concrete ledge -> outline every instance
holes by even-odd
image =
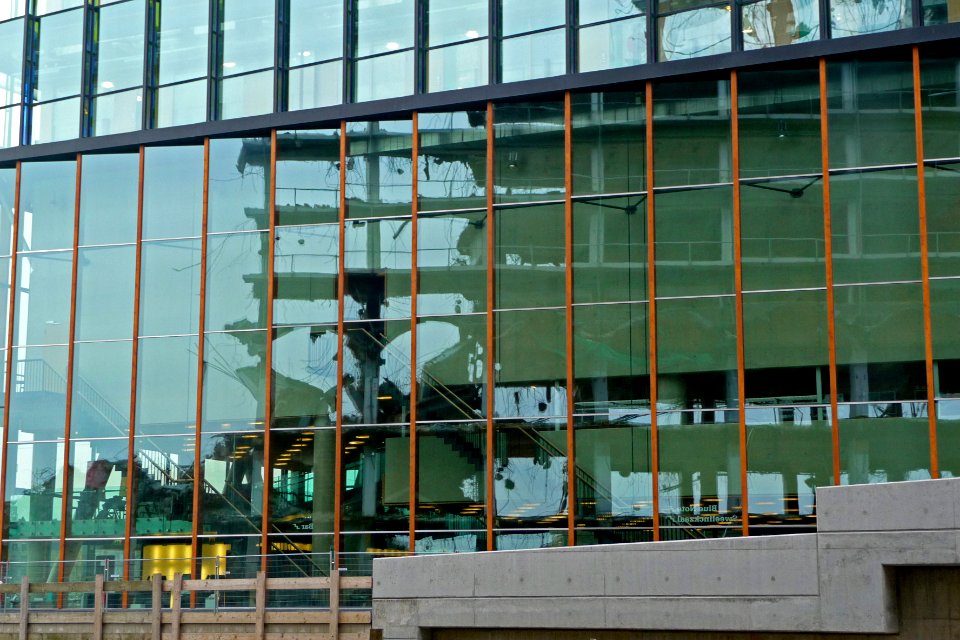
[[[383,629],[385,638],[415,638],[425,629],[497,629],[696,630],[700,631],[877,634],[896,633],[899,625],[893,568],[960,566],[960,478],[891,484],[826,488],[816,492],[820,524],[817,534],[546,549],[537,550],[378,559],[374,562],[373,627]]]

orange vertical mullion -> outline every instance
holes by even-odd
[[[731,124],[732,146],[733,196],[733,223],[734,263],[736,323],[737,346],[738,406],[738,423],[741,491],[741,510],[742,532],[745,536],[749,534],[749,520],[747,474],[747,439],[745,413],[745,365],[744,342],[743,298],[741,227],[740,174],[738,103],[738,76],[736,70],[731,70]]]
[[[204,367],[206,287],[207,263],[207,240],[208,222],[210,138],[204,138],[204,155],[201,232],[201,247],[198,338],[198,349],[195,430],[195,452],[193,506],[193,524],[191,534],[192,569],[194,578],[200,579],[200,563],[196,560],[200,556],[199,537],[199,528],[201,519],[200,506],[201,477],[202,473],[200,454],[201,449]],[[196,593],[191,591],[191,607],[195,606]]]
[[[654,152],[653,143],[654,134],[653,119],[653,85],[649,81],[645,83],[646,147],[647,229],[648,311],[649,328],[648,333],[649,374],[650,388],[650,414],[651,424],[650,439],[652,487],[653,537],[655,541],[660,541],[659,500],[659,456],[657,418],[657,334],[656,311],[655,242]]]
[[[270,496],[272,483],[271,476],[271,453],[270,434],[272,418],[273,371],[273,312],[275,292],[275,268],[274,261],[276,230],[276,176],[277,154],[277,132],[274,128],[271,132],[271,142],[269,168],[269,177],[270,181],[268,211],[267,284],[265,362],[263,459],[263,483],[261,534],[261,570],[266,572],[269,550]]]
[[[338,310],[337,325],[338,345],[337,370],[335,454],[334,503],[334,554],[336,558],[336,566],[340,566],[338,556],[341,546],[342,467],[343,397],[344,325],[345,269],[345,222],[347,205],[345,189],[346,188],[347,154],[347,132],[346,121],[340,121],[339,191],[338,288]]]
[[[823,181],[824,229],[827,308],[828,318],[828,346],[833,458],[833,484],[840,485],[839,418],[837,399],[837,374],[834,287],[832,250],[832,227],[830,193],[829,154],[829,139],[826,60],[822,57],[819,62],[821,141]]]
[[[13,343],[14,309],[16,300],[17,284],[17,253],[19,230],[20,191],[22,163],[17,161],[15,172],[15,187],[10,266],[10,289],[8,301],[7,336],[7,357],[4,386],[4,397],[8,400],[4,403],[3,412],[2,448],[3,472],[0,476],[0,524],[5,525],[6,485],[6,469],[8,461],[9,419],[10,405],[11,381],[13,373]],[[6,527],[2,526],[4,532]]]
[[[486,290],[487,306],[486,343],[486,374],[487,378],[486,403],[486,479],[485,483],[487,550],[492,552],[495,548],[493,532],[496,506],[494,492],[495,441],[494,432],[494,406],[495,374],[494,369],[495,359],[495,315],[494,311],[495,281],[495,257],[494,248],[495,238],[494,195],[494,153],[495,147],[494,110],[492,101],[486,104],[486,133],[487,137],[486,156],[487,256]]]
[[[568,546],[575,545],[576,520],[575,515],[575,436],[573,414],[574,410],[573,311],[573,297],[572,202],[572,98],[570,90],[564,93],[564,166],[565,200],[565,305],[566,309],[565,324],[566,359],[567,415],[567,506]]]
[[[418,264],[418,167],[419,145],[419,127],[418,112],[413,112],[412,117],[412,165],[411,260],[411,326],[409,420],[410,424],[409,473],[409,550],[412,554],[415,550],[415,540],[417,497],[417,475],[418,453],[416,427],[417,415],[416,407],[418,390],[417,385],[417,326]]]
[[[77,154],[76,161],[74,226],[73,231],[71,281],[71,297],[68,336],[68,353],[66,378],[63,468],[64,477],[62,483],[61,506],[61,518],[58,581],[62,582],[65,576],[66,542],[69,512],[69,506],[73,501],[69,499],[71,478],[70,467],[71,422],[74,350],[75,320],[76,316],[79,226],[82,164],[82,155]],[[63,594],[57,594],[57,608],[62,606]]]
[[[131,471],[135,468],[135,435],[137,396],[139,344],[138,336],[139,330],[141,271],[144,178],[145,156],[145,147],[140,146],[139,154],[137,222],[135,278],[134,285],[132,359],[128,445],[128,460],[126,486],[126,516],[124,532],[124,559],[123,580],[129,580],[129,564],[126,560],[131,558],[133,519],[135,514],[134,495],[134,475]],[[124,592],[125,606],[127,594]]]
[[[937,446],[937,423],[933,367],[932,322],[929,265],[929,243],[927,223],[926,195],[921,92],[920,58],[918,45],[912,48],[913,66],[915,125],[918,172],[918,192],[919,226],[921,257],[925,357],[930,447],[930,472],[932,478],[939,478],[939,462]]]

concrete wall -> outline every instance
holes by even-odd
[[[705,638],[765,637],[769,633],[790,633],[772,638],[815,637],[827,633],[848,635],[915,633],[903,637],[960,639],[953,605],[937,606],[939,618],[919,606],[934,594],[942,599],[947,592],[960,604],[955,569],[933,569],[960,565],[960,479],[939,480],[818,489],[818,534],[599,546],[590,547],[384,559],[375,560],[373,625],[389,640],[424,638],[435,630],[435,638],[560,639],[559,630],[581,629],[576,638],[614,639],[620,631],[672,632],[629,636],[635,638],[681,638],[683,631],[711,632]],[[936,625],[936,633],[916,635],[915,628]],[[898,584],[906,586],[900,599]]]

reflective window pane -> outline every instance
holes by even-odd
[[[417,425],[417,504],[416,525],[418,529],[449,531],[485,530],[484,510],[485,465],[485,425],[481,423],[465,424],[439,424]],[[417,546],[425,548],[432,544],[434,548],[446,549],[450,541],[432,539],[418,539]],[[473,546],[462,550],[481,550]]]
[[[36,0],[32,11],[37,15],[42,15],[82,6],[84,0]]]
[[[418,315],[473,313],[486,311],[486,234],[485,230],[486,212],[464,212],[439,216],[420,217],[418,223]]]
[[[265,114],[273,111],[273,97],[274,75],[272,71],[266,71],[228,78],[224,78],[221,83],[221,118],[226,119]]]
[[[16,170],[13,166],[5,169],[0,169],[0,256],[7,256],[12,254],[13,248],[13,221],[16,214],[14,206],[16,187]]]
[[[524,417],[530,422],[553,421],[566,414],[566,377],[565,310],[505,311],[495,313],[496,347],[496,360],[493,366],[496,372],[495,405],[495,417]]]
[[[931,277],[950,277],[960,275],[960,220],[956,214],[955,202],[960,184],[960,165],[954,162],[925,167],[926,209],[929,270]]]
[[[508,423],[496,423],[494,483],[495,526],[501,528],[565,528],[567,524],[567,436],[565,427]]]
[[[140,339],[138,354],[136,434],[141,435],[172,434],[176,435],[193,434],[195,430],[197,410],[196,394],[197,390],[197,364],[198,340],[196,336]]]
[[[159,17],[159,62],[158,79],[160,84],[167,84],[200,77],[207,75],[207,55],[208,41],[205,36],[208,31],[209,9],[207,3],[194,0],[163,0]]]
[[[85,537],[104,537],[123,538],[125,529],[128,456],[128,442],[127,438],[119,439],[84,441],[71,438],[68,501],[68,536]],[[65,578],[78,580],[91,579],[94,575],[83,575],[95,568],[95,562],[77,562]],[[113,543],[122,555],[122,539]],[[76,548],[80,544],[75,542],[70,544]]]
[[[14,330],[14,344],[24,345],[65,344],[69,341],[70,309],[73,251],[58,251],[18,255],[17,273],[18,285],[15,305]]]
[[[865,7],[854,0],[831,0],[830,4],[831,18],[831,36],[835,38],[870,33],[890,31],[905,28],[912,26],[911,7],[910,3],[902,0],[895,0]]]
[[[305,431],[275,431],[270,433],[270,444],[271,460],[270,464],[271,482],[269,486],[271,507],[271,531],[293,534],[304,531],[332,533],[334,529],[335,487],[336,431],[328,429]],[[320,536],[311,536],[311,540],[316,544]],[[314,546],[313,553],[321,552]],[[284,540],[291,540],[283,535]]]
[[[366,541],[357,540],[351,544],[369,549],[373,532],[389,531],[407,533],[409,529],[409,430],[405,428],[349,428],[344,430],[343,439],[344,444],[342,468],[341,526],[344,531],[365,532],[356,536]],[[391,548],[378,540],[375,548]]]
[[[451,420],[474,420],[482,417],[485,413],[486,316],[477,315],[465,316],[451,316],[420,320],[417,327],[417,417],[420,422]]]
[[[428,69],[427,86],[429,92],[453,90],[479,86],[488,83],[488,44],[486,38],[463,44],[448,46],[430,50],[428,57]]]
[[[634,0],[578,0],[577,4],[578,10],[578,22],[582,25],[634,15],[639,15],[642,10]]]
[[[960,101],[957,94],[960,89],[960,70],[957,57],[950,52],[938,54],[934,51],[924,50],[921,56],[921,97],[923,112],[924,158],[953,158],[960,157],[960,140],[951,135],[960,122]],[[960,20],[960,3],[950,2],[954,12],[950,21]]]
[[[56,14],[39,19],[38,63],[35,100],[40,101],[47,101],[79,94],[81,89],[83,22],[83,12],[78,10]]]
[[[193,510],[194,462],[196,456],[194,436],[178,437],[137,437],[134,442],[135,464],[134,472],[138,474],[135,499],[135,535],[190,534],[194,517]],[[156,543],[152,551],[149,544],[143,548],[142,557],[170,558],[173,545]],[[145,577],[156,570],[145,563],[142,569]],[[183,551],[189,556],[190,548],[188,537]]]
[[[785,3],[778,0],[762,0],[741,8],[741,16],[745,51],[817,40],[820,36],[819,4],[812,0],[798,0],[794,2]]]
[[[290,27],[288,63],[291,66],[316,62],[342,57],[343,53],[342,37],[343,25],[343,3],[337,0],[290,0],[288,19]]]
[[[126,438],[129,434],[130,421],[129,417],[132,358],[132,342],[128,341],[95,343],[76,343],[74,353],[74,372],[71,409],[71,438],[123,438],[123,458],[125,468],[127,443]]]
[[[11,350],[13,380],[18,382],[12,386],[9,401],[10,421],[9,440],[23,442],[39,440],[63,440],[65,432],[66,404],[66,382],[68,366],[68,348],[64,346],[16,348]],[[22,471],[16,472],[11,464],[7,466],[8,473],[29,474],[29,465]],[[19,484],[33,481],[34,476],[27,475]],[[45,460],[43,464],[53,464],[53,460]],[[7,460],[14,460],[8,455]]]
[[[250,229],[264,229],[268,227],[270,141],[269,137],[222,138],[210,141],[208,227],[208,232],[235,231]]]
[[[274,66],[274,40],[275,28],[274,3],[269,0],[225,0],[222,6],[223,15],[222,19],[223,75],[230,75]]]
[[[207,83],[205,79],[166,87],[162,87],[157,90],[157,127],[165,127],[196,123],[206,120],[207,107],[206,103],[207,89]]]
[[[466,2],[455,0],[430,0],[428,10],[428,23],[429,27],[428,42],[431,47],[465,40],[486,37],[488,32],[488,0],[470,0]]]
[[[646,186],[646,122],[644,96],[639,92],[574,93],[572,106],[573,146],[573,188],[575,194],[624,193],[644,190]],[[631,215],[630,210],[624,209],[625,215]]]
[[[297,225],[314,223],[337,222],[339,218],[340,194],[340,129],[319,129],[321,130],[277,131],[276,204],[277,225]]]
[[[356,9],[357,42],[355,55],[364,56],[412,47],[414,43],[414,0],[366,0],[358,3]]]
[[[579,45],[579,71],[584,72],[638,65],[646,62],[646,18],[625,20],[582,28],[578,31]]]
[[[22,72],[23,50],[23,20],[16,20],[0,24],[0,107],[22,102]],[[3,17],[4,8],[0,5],[0,17]]]
[[[494,180],[495,198],[498,203],[524,201],[560,200],[563,196],[565,187],[564,172],[564,115],[563,104],[558,102],[541,102],[495,105],[495,153]]]
[[[39,104],[32,107],[32,126],[30,136],[31,143],[37,144],[60,141],[79,137],[80,117],[81,102],[79,98],[72,98],[49,103]]]
[[[336,323],[338,315],[338,275],[339,225],[317,225],[301,227],[285,227],[276,233],[274,266],[275,282],[273,320],[276,325]]]
[[[348,122],[348,138],[346,194],[348,208],[347,217],[387,216],[410,215],[412,199],[412,123],[408,121]]]
[[[21,171],[19,235],[18,250],[23,251],[70,248],[73,244],[73,222],[75,214],[76,161],[24,162]]]
[[[130,1],[103,7],[99,11],[96,91],[101,92],[132,87],[143,83],[144,0],[130,0]]]
[[[139,154],[134,153],[118,154],[86,154],[82,157],[79,245],[128,243],[136,241],[139,183]]]
[[[262,437],[254,439],[247,439],[238,434],[223,434],[203,437],[201,455],[202,478],[206,489],[201,495],[201,518],[200,529],[203,533],[234,534],[259,534],[262,519],[264,466]]]
[[[184,146],[180,147],[148,147],[145,152],[143,207],[143,239],[200,236],[203,199],[203,174],[204,152],[202,146]]]
[[[412,94],[414,90],[414,54],[412,50],[398,53],[359,60],[355,62],[355,101],[360,102],[393,98]]]
[[[93,100],[93,106],[95,117],[93,128],[93,135],[106,135],[129,132],[140,129],[142,125],[142,92],[139,88],[134,90],[101,96]]]
[[[410,219],[402,220],[382,220],[354,221],[348,224],[345,231],[345,266],[344,317],[348,320],[374,320],[382,318],[409,318],[411,314],[411,283],[412,227]]]
[[[272,423],[271,428],[311,428],[335,425],[336,420],[337,368],[338,339],[335,326],[280,328],[274,332],[272,360],[273,374]]]
[[[8,535],[12,538],[42,538],[59,537],[60,533],[63,478],[64,442],[35,443],[8,444],[5,458],[12,463],[7,465],[6,492],[5,501],[8,506]],[[37,552],[43,547],[34,542],[34,553],[25,553],[20,557],[29,558],[52,560],[56,558],[37,558]],[[38,581],[47,579],[49,568],[43,566],[44,577],[37,576]]]
[[[658,23],[661,35],[659,40],[658,61],[664,61],[686,59],[729,52],[731,48],[731,13],[727,7],[708,7],[659,18]]]
[[[350,323],[345,330],[344,343],[343,384],[343,421],[347,424],[401,424],[409,421],[410,339],[410,321],[387,322]]]
[[[418,163],[418,207],[419,211],[481,208],[486,206],[486,182],[485,169],[486,147],[486,128],[485,115],[481,112],[455,112],[451,113],[419,113],[418,122],[420,141]]]
[[[205,338],[204,365],[203,428],[205,432],[252,430],[263,430],[265,410],[265,354],[267,334],[264,330],[227,333],[208,333]]]
[[[501,82],[513,82],[560,75],[566,72],[565,47],[565,33],[562,28],[523,36],[515,36],[501,41]],[[551,5],[561,6],[555,2]]]
[[[288,74],[288,110],[308,109],[334,105],[341,103],[343,99],[342,88],[342,80],[343,66],[341,61],[302,67],[290,70]]]
[[[181,240],[143,243],[141,261],[140,320],[140,335],[167,335],[195,333],[198,329],[199,315],[199,289],[201,252],[199,240]]]
[[[135,290],[136,250],[134,246],[124,246],[80,249],[78,254],[75,340],[95,340],[131,338],[134,331],[133,322],[133,307]]]
[[[0,109],[0,148],[8,148],[20,145],[21,141],[21,106],[13,106]]]
[[[563,4],[550,0],[500,0],[501,4],[500,9],[502,24],[502,32],[505,36],[562,25],[565,21],[565,13]]]
[[[499,309],[563,306],[565,298],[565,268],[564,209],[562,205],[545,205],[495,211],[496,253],[496,278],[497,292],[495,307]]]

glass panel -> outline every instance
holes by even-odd
[[[79,250],[78,263],[75,340],[99,340],[131,338],[134,331],[133,320],[133,310],[135,289],[136,251],[135,246],[84,248]]]
[[[75,212],[76,162],[72,160],[55,162],[24,162],[21,169],[19,238],[18,250],[25,251],[69,248],[73,246],[73,224]]]
[[[204,151],[202,146],[184,146],[180,147],[148,147],[145,151],[145,166],[143,204],[143,239],[200,236],[203,200]]]
[[[270,501],[271,507],[271,531],[293,534],[304,532],[332,533],[334,529],[336,438],[335,429],[321,429],[314,431],[270,432],[271,465]],[[324,547],[321,536],[314,536],[312,553],[320,553],[329,549],[316,548],[318,541]]]
[[[448,424],[417,425],[417,504],[416,525],[418,529],[446,531],[481,530],[485,529],[485,471],[486,465],[485,424]],[[426,540],[417,540],[422,548],[429,544]]]
[[[864,7],[855,0],[831,0],[831,36],[835,38],[868,33],[882,32],[912,27],[911,3],[904,0],[893,0]]]
[[[346,183],[347,217],[410,215],[412,199],[412,123],[408,121],[348,122],[348,150]]]
[[[202,122],[206,120],[207,104],[206,106],[207,84],[206,80],[200,80],[166,87],[162,87],[157,90],[157,127],[167,127]]]
[[[482,531],[452,530],[448,533],[442,532],[429,532],[425,533],[417,532],[415,540],[414,554],[461,553],[486,551],[486,532]]]
[[[762,0],[755,3],[742,7],[742,25],[745,50],[750,50],[813,41],[820,38],[819,27],[819,4],[814,0],[798,0],[786,3],[779,0]]]
[[[566,54],[565,31],[561,28],[525,36],[517,36],[501,41],[501,82],[513,82],[560,75],[566,72]],[[533,7],[534,3],[523,2],[525,5]],[[550,3],[560,7],[559,3]]]
[[[79,137],[81,101],[78,97],[55,102],[36,105],[32,107],[32,126],[30,140],[32,144],[37,144],[61,141]]]
[[[421,217],[418,221],[418,287],[417,306],[419,315],[452,314],[483,312],[486,308],[486,212],[463,213],[432,217]]]
[[[630,421],[626,425],[620,416],[598,417],[578,419],[575,432],[576,444],[575,495],[578,527],[610,527],[623,526],[653,528],[653,479],[651,467],[652,454],[649,425]],[[649,415],[644,422],[649,422]]]
[[[0,351],[5,350],[8,346],[7,334],[9,314],[10,294],[11,282],[10,275],[11,258],[4,257],[0,259],[0,317],[0,332]],[[0,374],[0,384],[5,380],[6,370],[4,369]],[[5,351],[0,357],[0,361],[5,361],[6,356]],[[4,393],[0,390],[0,399]],[[0,410],[3,405],[0,401]]]
[[[13,166],[6,168],[0,168],[0,256],[7,256],[12,254],[13,248],[13,221],[16,214],[14,206],[16,187],[16,170]]]
[[[581,546],[603,544],[615,544],[653,541],[653,529],[627,528],[610,528],[595,529],[577,528],[575,535],[575,544]]]
[[[565,13],[563,4],[549,0],[501,0],[500,10],[502,25],[502,35],[506,36],[565,24]]]
[[[960,402],[953,400],[949,401],[938,401],[937,406],[937,443],[939,468],[941,477],[960,477]]]
[[[406,321],[351,323],[345,328],[343,355],[343,423],[348,424],[387,424],[406,423],[409,418],[409,385],[411,369],[410,354],[410,323]]]
[[[658,61],[664,61],[686,59],[729,52],[731,48],[731,14],[729,6],[703,8],[659,18],[658,25],[661,35],[659,42]]]
[[[952,22],[960,21],[960,4],[953,0],[923,0],[922,5],[923,25],[929,25],[942,24]]]
[[[646,18],[619,21],[583,28],[578,31],[579,45],[579,71],[584,72],[638,65],[646,62]]]
[[[741,177],[745,178],[822,173],[819,85],[819,71],[814,65],[804,68],[775,71],[767,70],[754,72],[744,71],[738,73]],[[798,196],[791,192],[792,198],[802,197],[802,193]]]
[[[159,8],[159,27],[158,31],[159,49],[159,66],[158,79],[160,84],[167,84],[200,77],[207,75],[207,61],[209,8],[207,3],[194,0],[164,0]]]
[[[915,402],[907,402],[839,404],[839,415],[841,484],[860,484],[930,479],[929,421],[927,415],[927,401]]]
[[[495,212],[496,252],[496,268],[495,279],[497,290],[495,307],[499,309],[523,308],[564,305],[565,296],[565,270],[564,209],[562,205],[545,205],[512,210],[499,210]]]
[[[208,241],[207,278],[207,295],[205,315],[206,330],[235,330],[265,327],[266,321],[267,294],[266,289],[266,265],[268,233],[262,232],[211,236]]]
[[[143,78],[144,0],[131,0],[131,1],[101,8],[99,13],[97,67],[95,86],[98,92],[142,85]]]
[[[634,0],[577,0],[579,25],[583,25],[606,20],[611,20],[632,15],[640,15],[643,11]]]
[[[632,424],[649,424],[650,390],[648,348],[648,316],[646,304],[619,304],[615,305],[574,306],[573,344],[575,385],[577,390],[574,407],[574,413],[596,416],[586,422],[618,422]]]
[[[733,293],[734,285],[733,252],[733,207],[731,187],[681,191],[658,194],[656,198],[655,236],[657,296],[708,295],[722,293]]]
[[[565,326],[565,310],[553,310],[496,312],[496,362],[495,417],[527,417],[531,423],[547,421],[555,422],[567,413]]]
[[[446,420],[474,420],[485,415],[485,371],[486,316],[449,316],[420,320],[417,326],[417,419],[422,422]]]
[[[923,114],[924,158],[951,158],[960,157],[960,139],[953,135],[960,123],[960,95],[957,90],[960,85],[960,60],[954,55],[939,56],[935,53],[924,51],[921,57],[921,95]],[[953,0],[949,3],[952,8],[951,22],[960,20],[960,2]]]
[[[564,111],[562,103],[552,102],[543,102],[495,106],[495,124],[496,128],[494,188],[497,202],[536,201],[562,199],[565,191],[564,168]]]
[[[552,531],[537,531],[533,530],[523,532],[495,531],[495,550],[499,551],[563,547],[568,545],[567,538],[567,532],[558,530]]]
[[[831,63],[827,65],[828,82],[827,95],[829,111],[830,155],[831,168],[851,167],[916,162],[915,126],[912,65],[908,56],[901,55],[894,58],[875,56],[869,60]]]
[[[956,214],[956,195],[960,190],[960,164],[944,164],[925,167],[926,210],[929,271],[931,277],[946,277],[960,275],[960,219]]]
[[[22,73],[24,24],[22,20],[17,20],[0,24],[0,106],[5,106],[22,102]],[[0,2],[0,19],[9,7],[4,7]]]
[[[342,57],[343,53],[342,35],[344,14],[342,0],[291,0],[288,11],[290,30],[288,65],[292,66]]]
[[[776,180],[741,184],[741,244],[743,275],[744,290],[766,290],[825,286],[826,279],[822,180],[820,176],[811,178]],[[833,227],[845,226],[837,220]],[[843,210],[833,210],[839,215]]]
[[[263,331],[206,334],[205,339],[204,362],[203,431],[208,432],[250,430],[263,430],[265,409],[266,349],[267,332]]]
[[[201,245],[199,240],[183,240],[179,241],[162,241],[143,243],[142,250],[140,304],[140,335],[166,335],[195,333],[198,329]]]
[[[223,15],[222,19],[223,75],[231,75],[274,66],[274,36],[275,32],[274,3],[268,0],[225,0],[222,6]]]
[[[340,184],[340,133],[338,129],[321,129],[297,131],[277,131],[276,190],[276,204],[277,226],[330,222],[339,222]]]
[[[0,20],[7,20],[25,15],[25,0],[0,0]],[[40,0],[41,4],[46,0]]]
[[[83,537],[89,536],[123,538],[126,516],[126,493],[128,458],[128,439],[119,439],[87,441],[71,440],[69,477],[68,536]],[[85,576],[88,571],[92,575],[97,559],[102,569],[103,562],[101,558],[85,556],[77,543],[73,543],[78,554],[70,557],[80,561],[68,577],[75,580],[94,580],[93,575]],[[120,556],[107,555],[112,560],[122,560],[122,541],[118,541]],[[122,578],[122,564],[115,569]]]
[[[6,465],[6,497],[9,530],[6,534],[11,538],[38,538],[59,537],[60,530],[62,503],[64,442],[31,443],[8,444],[5,459],[11,463]],[[35,554],[28,551],[16,558],[21,559],[33,558],[37,561],[43,561]],[[40,565],[45,573],[52,567]],[[39,581],[47,581],[49,576],[45,575]]]
[[[462,44],[429,50],[427,84],[429,92],[453,90],[483,85],[488,83],[488,43],[485,38]]]
[[[66,346],[17,348],[12,350],[13,366],[13,379],[17,383],[11,385],[9,435],[10,441],[55,440],[64,438],[66,410],[66,382],[68,363],[68,350]],[[30,474],[28,468],[18,473]],[[63,460],[61,451],[58,463]],[[32,478],[27,474],[27,483]],[[8,464],[8,474],[12,471]],[[60,491],[60,486],[55,490]]]
[[[625,198],[614,198],[575,202],[573,214],[573,299],[575,303],[647,300],[649,298],[647,264],[648,252],[646,240],[647,231],[646,200],[644,195]]]
[[[71,438],[81,438],[126,437],[129,433],[130,390],[132,359],[132,342],[127,341],[94,343],[76,343],[74,354],[74,373],[71,409]]]
[[[420,154],[418,158],[418,207],[420,211],[480,208],[486,207],[486,181],[485,170],[486,148],[486,128],[485,115],[481,112],[454,112],[450,113],[424,113],[419,115]]]
[[[930,287],[932,344],[934,367],[935,398],[960,398],[960,336],[955,329],[960,315],[960,279],[931,279]],[[960,406],[954,402],[940,402],[938,409],[938,417],[942,420],[960,420]],[[944,450],[944,446],[938,442],[939,449]],[[960,468],[955,475],[960,476]]]
[[[831,204],[833,265],[834,279],[836,283],[879,282],[920,279],[920,251],[917,178],[917,169],[900,169],[889,171],[845,174],[831,178]]]
[[[226,119],[265,114],[273,112],[274,79],[272,70],[223,79],[221,83],[221,109],[220,118]]]
[[[42,15],[68,9],[82,6],[84,0],[35,0],[34,9],[33,13],[36,15]]]
[[[69,337],[73,251],[59,251],[44,253],[22,254],[18,256],[17,275],[18,281],[14,322],[14,344],[21,345],[67,344]]]
[[[195,445],[195,436],[185,437],[141,437],[134,440],[136,484],[135,509],[135,535],[189,534],[192,530]],[[153,554],[148,546],[143,548],[143,558],[156,557],[167,561],[178,556],[167,553]],[[144,573],[150,575],[156,567],[144,567]],[[189,556],[189,540],[187,540],[185,553]],[[166,545],[158,545],[163,549]]]
[[[275,325],[319,323],[336,323],[338,313],[338,275],[339,225],[318,225],[312,226],[283,228],[276,236],[274,272],[275,281],[274,320]]]
[[[21,106],[14,106],[0,109],[0,148],[8,148],[18,146],[21,142]]]
[[[263,449],[262,435],[250,440],[238,434],[222,434],[203,437],[201,464],[204,489],[201,493],[201,520],[200,529],[202,533],[223,535],[259,533],[261,528],[264,486]]]
[[[275,329],[272,355],[273,385],[272,428],[310,428],[336,425],[337,363],[339,341],[335,326],[316,326]]]
[[[737,422],[738,391],[736,355],[735,300],[731,295],[721,297],[662,300],[657,302],[658,380],[658,410],[671,409],[689,409],[694,411],[673,417],[681,423],[704,423]],[[691,459],[694,455],[690,454],[677,460]]]
[[[302,109],[317,108],[339,104],[343,101],[342,82],[343,64],[339,61],[329,63],[291,69],[288,74],[288,110],[292,111]]]
[[[431,47],[469,39],[482,38],[488,36],[488,0],[430,0],[428,11],[428,22],[429,28],[428,43]]]
[[[755,406],[823,404],[829,401],[828,347],[826,295],[824,290],[810,291],[792,291],[744,295],[743,301],[744,347],[746,405]]]
[[[24,562],[11,562],[9,566],[8,580],[19,582],[22,576],[28,576],[31,583],[56,581],[57,575],[56,564],[59,558],[60,548],[59,540],[33,540],[25,542],[8,542],[6,546],[6,552],[10,558],[24,559]],[[31,594],[29,598],[30,608],[54,608],[56,604],[56,597],[48,594]]]
[[[355,98],[357,102],[393,98],[412,94],[414,90],[414,51],[405,51],[400,53],[355,61]]]
[[[214,232],[268,228],[270,137],[214,139],[210,141],[208,232]]]
[[[494,485],[495,515],[494,526],[500,528],[567,528],[567,435],[565,426],[534,425],[527,423],[501,423],[495,425],[495,452]]]
[[[414,46],[414,29],[415,17],[414,0],[366,0],[357,4],[357,39],[355,55],[359,57],[407,48]]]
[[[126,243],[136,241],[139,182],[139,154],[135,153],[120,154],[86,154],[82,159],[79,245]]]
[[[346,428],[344,434],[341,518],[342,530],[348,532],[366,532],[355,536],[347,549],[391,548],[379,540],[374,544],[372,532],[391,531],[406,533],[409,529],[409,430],[405,428]]]
[[[410,303],[412,235],[410,219],[402,220],[382,220],[354,221],[348,224],[345,231],[345,261],[346,281],[344,295],[344,317],[349,320],[376,320],[382,318],[409,318],[411,311]]]
[[[659,514],[662,538],[669,540],[708,537],[739,536],[743,513],[740,469],[739,430],[735,411],[723,412],[696,411],[664,412],[658,414],[659,459]],[[718,528],[714,533],[702,533],[712,528]]]
[[[609,92],[605,93],[579,93],[573,95],[572,117],[573,137],[573,189],[575,194],[620,193],[643,191],[646,187],[645,108],[643,94],[638,92]]]
[[[194,433],[197,408],[196,396],[197,388],[197,366],[198,338],[194,336],[140,339],[138,354],[136,434],[140,435],[153,434],[168,434],[181,435]]]
[[[38,101],[47,101],[80,94],[81,89],[82,57],[78,53],[82,51],[83,31],[83,11],[70,11],[42,18],[38,22],[38,61],[36,85],[34,99]]]
[[[142,93],[140,88],[130,91],[102,96],[93,100],[93,107],[95,115],[93,135],[108,135],[139,130],[142,125]]]

